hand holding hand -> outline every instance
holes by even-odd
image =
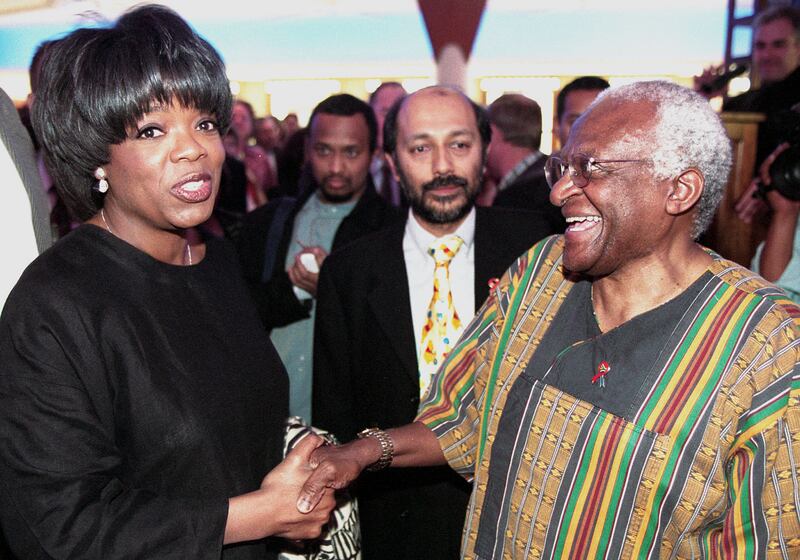
[[[228,519],[225,532],[225,543],[238,542],[263,538],[267,536],[278,536],[293,540],[302,539],[312,539],[319,536],[336,504],[333,491],[324,488],[314,497],[317,501],[315,509],[302,512],[296,507],[296,496],[304,489],[304,485],[313,471],[309,464],[312,452],[323,443],[322,439],[313,435],[309,435],[302,439],[280,464],[266,475],[259,490],[230,499]]]
[[[304,250],[296,256],[293,264],[287,271],[290,281],[296,286],[306,291],[316,298],[318,279],[319,274],[308,270],[301,260],[303,254],[309,254],[313,255],[319,269],[327,256],[327,252],[320,247],[315,246],[304,247]]]
[[[300,512],[307,512],[315,510],[319,505],[321,498],[332,489],[339,489],[344,488],[357,478],[365,468],[378,460],[381,455],[380,445],[375,438],[367,438],[357,440],[341,446],[325,446],[316,448],[311,455],[310,464],[314,471],[308,478],[300,491],[296,506]]]

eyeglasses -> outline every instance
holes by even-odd
[[[629,163],[650,163],[651,160],[634,159],[628,160],[599,160],[584,154],[574,154],[569,162],[559,157],[553,156],[549,157],[545,164],[545,174],[548,185],[552,189],[559,180],[568,172],[570,179],[575,186],[579,188],[584,188],[590,182],[593,171],[608,171],[602,168],[606,164]]]

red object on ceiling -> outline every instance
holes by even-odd
[[[462,50],[465,60],[469,59],[474,41],[487,0],[418,0],[419,5],[434,52],[434,57],[438,60],[442,48],[449,43],[457,44]]]

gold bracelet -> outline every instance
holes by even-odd
[[[375,427],[365,429],[358,433],[358,438],[363,439],[373,437],[377,439],[381,448],[381,456],[377,461],[366,467],[366,470],[372,472],[382,470],[391,465],[394,455],[394,447],[392,439],[386,432]]]

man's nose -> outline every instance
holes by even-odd
[[[441,147],[434,149],[432,161],[434,175],[442,176],[451,174],[454,171],[453,166],[452,157],[446,147]]]
[[[579,193],[582,189],[576,186],[572,178],[572,174],[567,170],[558,180],[553,186],[550,191],[550,201],[554,206],[559,207],[563,206],[567,199]]]

